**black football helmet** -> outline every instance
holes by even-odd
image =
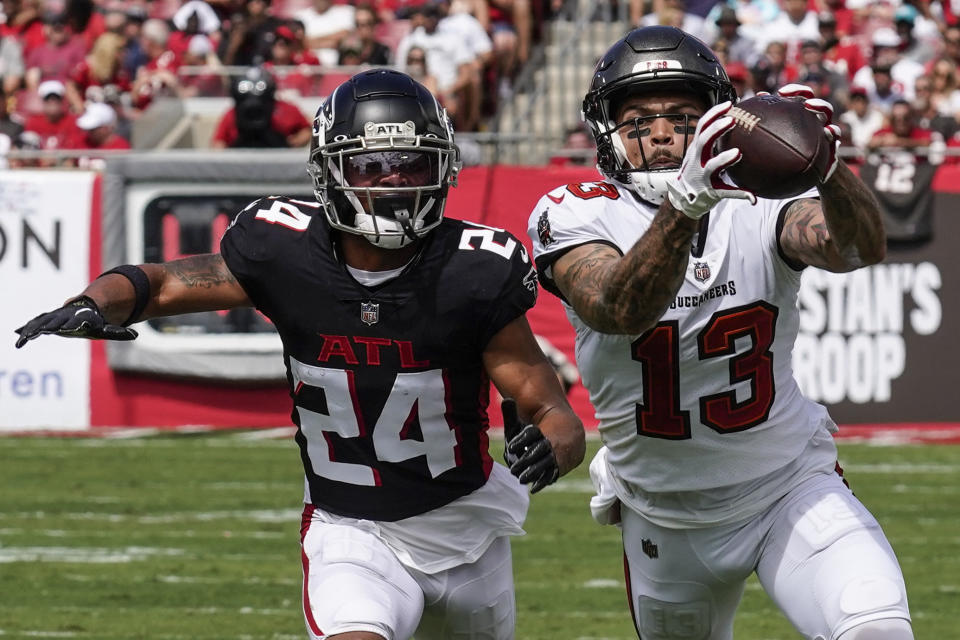
[[[307,170],[313,178],[315,195],[333,228],[346,232],[361,235],[376,246],[391,249],[403,247],[423,236],[440,223],[449,187],[455,185],[461,165],[459,150],[454,142],[452,126],[445,110],[427,89],[407,75],[393,70],[377,69],[359,73],[337,87],[317,112]]]
[[[698,93],[704,98],[708,108],[727,100],[736,101],[736,92],[723,67],[713,52],[703,42],[679,29],[667,26],[649,26],[632,30],[605,53],[596,66],[590,89],[583,100],[582,115],[594,134],[597,145],[598,168],[604,176],[630,186],[644,199],[655,204],[661,203],[666,195],[667,180],[676,177],[679,167],[649,168],[647,159],[638,167],[629,162],[619,131],[627,127],[635,129],[638,140],[643,134],[644,122],[667,114],[635,118],[622,122],[615,122],[617,104],[627,96],[654,91],[677,91]],[[696,127],[689,116],[675,114],[680,127],[686,135],[684,151]]]

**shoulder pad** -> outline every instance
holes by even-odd
[[[528,220],[527,231],[532,243],[534,255],[538,260],[540,255],[557,250],[563,250],[574,244],[580,244],[593,238],[603,238],[604,234],[599,229],[605,225],[604,218],[609,208],[623,206],[625,193],[613,183],[599,181],[564,185],[554,189],[543,196],[532,211]]]
[[[456,241],[455,250],[448,266],[454,270],[451,274],[458,284],[459,293],[469,298],[475,311],[474,319],[480,331],[480,344],[486,344],[490,338],[510,322],[521,316],[535,304],[538,291],[537,273],[529,253],[520,240],[505,230],[470,222],[462,222],[452,230]],[[460,272],[465,277],[456,277]]]
[[[523,243],[509,231],[472,222],[463,222],[458,232],[457,261],[465,263],[481,277],[475,280],[485,280],[488,286],[480,287],[490,292],[489,284],[498,290],[495,296],[517,287],[525,288],[532,296],[531,305],[536,296],[536,272],[529,253]]]
[[[592,216],[604,210],[609,203],[623,199],[623,195],[620,189],[614,184],[603,181],[596,182],[573,183],[557,187],[545,194],[538,202],[534,210],[536,212],[548,209],[556,215],[571,215],[577,217]]]
[[[270,260],[282,252],[288,243],[297,241],[308,228],[315,216],[319,214],[319,204],[284,197],[270,196],[253,201],[237,214],[227,229],[221,242],[221,249],[227,243],[238,253],[250,260],[259,261]]]

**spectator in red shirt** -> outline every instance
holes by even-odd
[[[33,49],[44,42],[43,25],[38,7],[39,3],[23,0],[3,0],[3,12],[6,18],[4,23],[0,25],[0,38],[13,37],[20,43],[23,56],[26,57]]]
[[[198,96],[221,96],[226,94],[227,76],[223,73],[222,66],[214,51],[213,42],[205,35],[199,34],[192,37],[182,58],[183,67],[191,67],[191,73],[186,73],[187,69],[178,69],[177,80],[178,84],[177,93],[182,98]],[[204,68],[201,72],[197,73],[199,66]]]
[[[99,37],[89,55],[73,69],[66,84],[68,101],[75,112],[82,112],[87,90],[93,86],[106,87],[113,84],[119,92],[129,92],[131,88],[131,78],[122,65],[124,55],[125,39],[117,34],[106,32]]]
[[[100,151],[107,150],[129,150],[131,147],[128,141],[115,133],[117,118],[116,113],[112,107],[104,103],[93,102],[87,105],[86,110],[77,120],[77,132],[66,142],[66,149]],[[77,166],[84,168],[102,168],[104,164],[103,159],[90,156],[81,156],[76,159]]]
[[[567,130],[563,149],[549,158],[549,165],[558,167],[591,166],[596,163],[596,150],[595,143],[588,128],[584,126],[576,126]]]
[[[307,45],[307,39],[303,23],[295,19],[286,20],[285,28],[289,29],[292,39],[290,43],[292,50],[293,62],[299,65],[320,66],[322,61],[313,53]],[[281,28],[278,28],[278,34]]]
[[[263,65],[276,79],[280,91],[291,90],[303,95],[313,95],[311,88],[315,82],[309,69],[296,69],[297,66],[313,64],[319,65],[319,61],[310,53],[314,62],[310,63],[298,62],[297,57],[303,60],[303,52],[296,52],[295,35],[288,26],[284,25],[277,28],[271,51],[270,61]]]
[[[786,56],[787,47],[784,42],[772,41],[766,45],[763,56],[751,70],[753,77],[755,91],[774,92],[778,88],[795,81],[798,76],[798,70],[796,66],[787,63]]]
[[[193,36],[201,34],[205,35],[213,41],[217,38],[214,34],[218,33],[221,25],[220,20],[215,11],[209,4],[200,0],[190,0],[182,5],[173,16],[172,21],[176,29],[170,36],[167,48],[182,56],[186,51]]]
[[[53,150],[62,148],[69,139],[77,133],[76,118],[70,113],[65,102],[65,86],[58,80],[48,80],[41,83],[38,89],[38,93],[42,102],[42,112],[31,116],[27,119],[24,127],[25,131],[31,131],[37,134],[39,138],[39,148],[45,150]]]
[[[875,150],[883,148],[896,148],[910,150],[920,147],[929,147],[934,140],[941,141],[942,137],[929,129],[923,128],[917,125],[916,113],[913,106],[907,100],[898,100],[892,105],[889,118],[889,125],[877,131],[872,137],[867,146],[869,150]]]
[[[67,27],[64,14],[53,12],[45,15],[43,29],[45,41],[30,52],[25,61],[26,70],[26,87],[31,90],[36,89],[43,80],[51,80],[66,81],[71,70],[83,61],[86,51],[86,46],[82,39],[73,35]]]
[[[154,97],[162,95],[174,95],[177,84],[176,71],[180,64],[179,56],[167,48],[170,32],[166,22],[158,19],[150,19],[144,23],[141,33],[141,45],[149,61],[139,69],[132,87],[133,105],[138,109],[146,109]]]
[[[746,65],[740,62],[731,62],[725,66],[728,76],[736,91],[738,97],[742,100],[751,97],[755,95],[752,85],[752,75],[749,71]]]
[[[104,15],[95,11],[95,4],[93,0],[67,0],[65,7],[66,20],[69,27],[73,32],[82,38],[88,48],[92,48],[96,41],[106,30]]]
[[[838,28],[838,22],[835,14],[829,11],[822,11],[818,16],[818,25],[821,46],[824,53],[824,60],[838,73],[845,74],[849,82],[853,76],[867,61],[862,45],[853,38],[841,34]]]
[[[284,22],[283,27],[287,27],[292,35],[291,45],[294,64],[301,64],[313,66],[320,66],[322,61],[313,53],[307,45],[307,39],[303,23],[296,19],[289,19]],[[281,28],[279,26],[277,32],[279,33]]]
[[[253,67],[243,76],[234,81],[232,91],[234,106],[224,114],[217,127],[211,144],[212,148],[241,147],[298,147],[306,145],[310,141],[311,125],[295,105],[275,98],[276,82],[270,73],[260,67]]]
[[[861,30],[860,21],[854,10],[846,7],[846,0],[825,0],[825,10],[819,15],[826,11],[833,16],[837,35],[842,38],[859,34]]]

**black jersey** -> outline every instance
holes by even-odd
[[[221,241],[222,256],[257,308],[273,321],[281,337],[294,409],[292,414],[308,484],[310,501],[325,510],[349,517],[393,521],[435,509],[484,485],[492,467],[487,440],[489,383],[481,357],[491,336],[532,307],[536,298],[536,272],[522,243],[505,231],[446,218],[427,236],[419,253],[398,277],[373,288],[358,284],[338,258],[334,234],[316,203],[271,196],[254,202],[238,214]]]

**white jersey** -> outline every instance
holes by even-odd
[[[655,327],[641,336],[602,334],[588,327],[565,302],[566,313],[576,331],[576,362],[595,409],[608,461],[620,498],[644,513],[685,511],[687,516],[665,517],[672,521],[725,520],[745,506],[723,506],[744,490],[763,493],[768,476],[780,470],[793,475],[801,471],[794,462],[816,434],[836,429],[824,407],[803,397],[793,377],[791,356],[798,329],[797,295],[801,273],[786,263],[777,244],[777,219],[787,201],[760,199],[755,206],[743,200],[724,199],[710,212],[705,232],[695,236],[683,284],[672,304]],[[531,215],[528,228],[544,287],[555,292],[549,265],[567,250],[588,243],[603,243],[625,254],[646,231],[658,209],[621,186],[600,182],[558,187],[542,198]],[[664,492],[696,492],[660,506]],[[829,444],[815,466],[821,470],[835,452]],[[755,506],[764,499],[754,494],[749,500]]]

